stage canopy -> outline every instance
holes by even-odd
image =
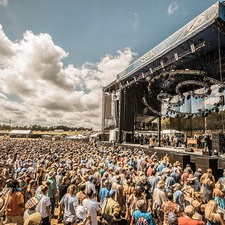
[[[220,21],[225,21],[225,8],[219,1],[191,21],[180,29],[174,33],[165,40],[148,52],[141,57],[119,74],[117,76],[117,82],[125,80],[129,78],[137,75],[141,71],[145,72],[145,67],[152,64],[152,67],[150,67],[150,72],[154,73],[154,64],[157,60],[162,59],[158,66],[161,68],[165,67],[169,62],[173,61],[177,61],[184,53],[184,48],[188,49],[190,47],[190,51],[194,51],[198,48],[200,48],[202,44],[207,45],[207,52],[214,48],[218,44],[217,31],[217,27],[214,26],[215,23],[220,23]],[[224,32],[224,28],[221,23],[220,31]],[[223,40],[220,40],[221,43],[225,43],[225,40],[223,36]]]

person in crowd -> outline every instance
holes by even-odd
[[[129,224],[127,220],[126,219],[122,217],[121,212],[121,208],[119,204],[118,204],[113,207],[113,212],[111,214],[103,213],[102,214],[102,218],[110,225],[127,225]]]
[[[101,208],[103,203],[105,199],[105,198],[109,198],[111,196],[109,195],[112,184],[111,184],[110,180],[105,180],[104,185],[100,190],[99,192],[100,204]]]
[[[184,212],[184,216],[182,216],[178,217],[178,225],[205,225],[205,222],[201,220],[196,220],[192,219],[192,217],[194,213],[194,207],[190,205],[188,205],[187,207],[186,205]]]
[[[150,225],[155,225],[155,223],[151,214],[151,213],[146,211],[145,208],[145,201],[143,200],[138,200],[137,203],[137,210],[135,210],[132,216],[131,223],[132,224],[145,224],[147,223],[143,221],[146,221]]]
[[[97,220],[97,216],[100,211],[100,208],[98,203],[94,198],[94,194],[92,189],[89,189],[87,192],[87,198],[84,199],[82,203],[84,207],[85,206],[87,208],[87,212],[90,214],[91,218],[91,225],[96,225],[98,224]]]
[[[42,225],[50,225],[51,221],[50,208],[51,204],[50,197],[47,196],[49,189],[50,188],[46,185],[43,185],[41,188],[42,194],[40,198],[40,200],[38,204],[37,203],[36,211],[40,213],[42,218]]]
[[[206,173],[202,173],[199,168],[195,171],[188,164],[183,168],[178,160],[174,162],[166,155],[160,158],[157,153],[146,155],[143,150],[138,148],[130,149],[118,145],[108,146],[102,143],[95,145],[89,142],[63,140],[27,139],[0,138],[0,211],[2,218],[6,218],[6,223],[12,221],[22,224],[25,217],[24,224],[34,214],[42,220],[43,224],[55,223],[53,208],[59,208],[55,212],[59,212],[58,223],[75,223],[79,225],[96,225],[98,218],[102,218],[99,222],[113,224],[125,224],[129,223],[142,224],[149,224],[148,218],[150,213],[155,224],[159,225],[163,223],[175,225],[179,224],[222,224],[219,215],[223,218],[225,209],[224,188],[225,172],[220,178],[215,172],[217,183],[215,180],[212,169],[208,169]],[[29,197],[40,199],[36,206],[26,204],[24,213],[24,202],[30,202]],[[135,220],[142,210],[147,218]],[[5,205],[1,209],[1,197]],[[56,197],[59,191],[59,206]],[[138,209],[140,200],[143,208]],[[7,200],[4,193],[9,193]]]
[[[23,215],[24,221],[28,218],[31,214],[36,213],[36,206],[40,200],[40,197],[39,196],[35,196],[33,197],[32,197],[27,201],[25,205],[25,209],[26,209]]]
[[[51,218],[54,218],[56,200],[55,196],[57,192],[57,188],[56,184],[55,175],[56,175],[54,171],[50,171],[48,174],[48,180],[50,184],[48,193],[48,197],[50,198],[51,203],[50,210],[51,214]]]
[[[12,190],[12,192],[9,198],[7,206],[5,211],[6,219],[7,223],[15,223],[18,225],[23,225],[23,214],[25,207],[24,197],[19,186],[19,182],[16,180],[12,180],[9,186]]]
[[[157,183],[157,187],[154,189],[153,196],[153,209],[154,217],[157,218],[159,224],[162,220],[163,222],[163,215],[162,208],[163,202],[165,202],[167,200],[166,195],[164,191],[165,186],[165,182],[162,180],[161,180]]]
[[[113,213],[113,210],[116,205],[120,205],[119,204],[116,200],[115,202],[116,192],[116,191],[112,189],[111,189],[109,193],[110,198],[109,196],[109,198],[105,198],[102,208],[102,214],[104,213],[110,215]]]
[[[223,219],[223,218],[219,212],[218,214],[217,208],[218,206],[216,201],[214,200],[209,200],[205,208],[205,217],[207,222],[206,225],[224,225],[225,223]]]
[[[76,196],[75,197],[75,192],[76,188],[75,185],[70,185],[68,189],[68,193],[64,195],[60,202],[60,207],[64,209],[64,224],[71,225],[75,222],[76,218],[76,210],[75,212],[76,207],[78,204],[78,200]]]
[[[90,214],[87,214],[87,211],[85,207],[81,205],[78,205],[76,208],[76,224],[81,225],[85,225],[89,223],[91,218]]]
[[[178,218],[179,217],[181,213],[181,209],[179,205],[173,202],[173,194],[172,192],[168,192],[166,193],[167,201],[163,202],[162,207],[163,214],[164,216],[163,225],[169,225],[168,218],[169,213],[172,212],[175,214],[176,218]]]

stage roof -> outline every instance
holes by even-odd
[[[171,55],[168,57],[174,57],[174,54],[181,52],[181,45],[188,41],[197,45],[200,40],[204,40],[207,44],[209,43],[211,48],[216,48],[218,40],[217,39],[217,28],[214,29],[213,24],[219,19],[225,22],[225,7],[219,1],[191,21],[162,42],[151,50],[138,59],[119,74],[117,76],[117,82],[119,82],[127,79],[131,76],[137,75],[138,73],[142,72],[142,69],[149,66],[157,60],[166,56]],[[107,86],[109,87],[114,84],[114,82]],[[225,43],[225,41],[221,39],[221,43]]]

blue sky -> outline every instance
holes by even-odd
[[[69,55],[64,62],[70,63],[76,66],[81,66],[86,62],[97,62],[108,53],[113,55],[119,50],[129,47],[140,56],[152,48],[210,6],[217,1],[207,0],[182,0],[178,1],[162,0],[70,0],[40,0],[36,1],[32,0],[11,0],[8,5],[4,7],[0,7],[0,21],[7,36],[13,41],[21,39],[25,30],[31,30],[34,34],[47,33],[51,36],[54,42],[65,50]]]
[[[3,108],[0,114],[0,123],[7,123],[11,118],[14,124],[26,124],[56,125],[63,124],[74,126],[100,127],[101,119],[101,87],[115,79],[116,75],[129,65],[133,61],[144,54],[209,7],[217,1],[211,0],[105,0],[16,0],[0,0],[0,99]]]

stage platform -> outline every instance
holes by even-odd
[[[140,149],[144,151],[146,155],[151,155],[155,153],[155,151],[159,159],[163,158],[163,157],[167,154],[170,159],[171,162],[179,161],[181,164],[181,168],[185,168],[187,164],[190,164],[193,170],[195,170],[199,168],[201,168],[204,173],[209,168],[211,168],[216,179],[217,179],[221,176],[222,176],[223,169],[225,168],[225,157],[219,156],[219,157],[203,155],[203,153],[198,151],[199,152],[188,152],[183,148],[161,147],[151,147],[147,145],[134,144],[128,143],[122,143],[121,146],[128,149]],[[104,141],[100,143],[104,144],[102,145],[112,146],[112,143]]]

